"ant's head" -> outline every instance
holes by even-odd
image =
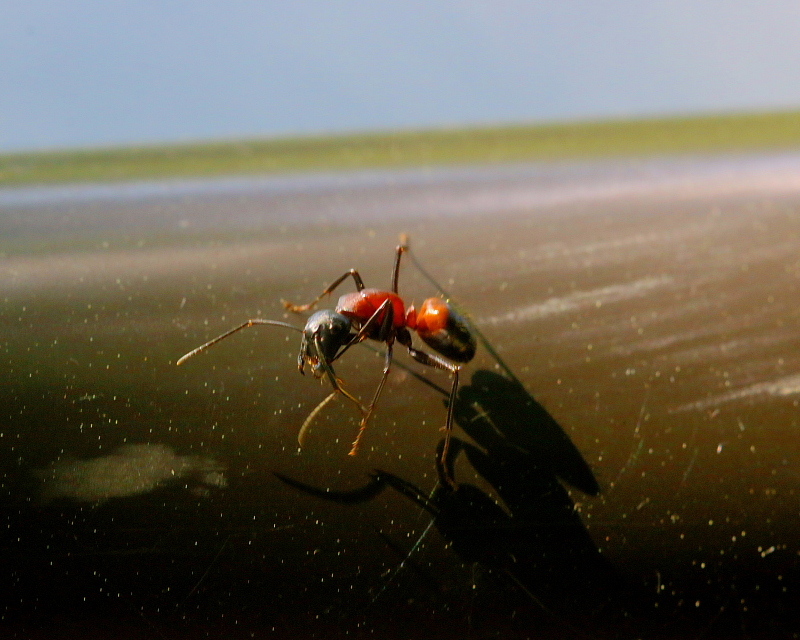
[[[323,310],[315,313],[309,317],[304,329],[298,360],[298,368],[302,374],[306,363],[310,365],[312,373],[316,378],[321,378],[341,347],[348,343],[351,337],[351,321],[345,316],[330,310]]]

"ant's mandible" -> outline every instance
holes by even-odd
[[[301,429],[301,436],[312,419],[338,392],[358,406],[362,416],[358,433],[349,455],[356,455],[368,422],[377,404],[390,370],[395,342],[405,346],[411,358],[422,364],[450,372],[453,380],[448,403],[444,441],[439,457],[444,460],[448,454],[455,402],[459,381],[460,364],[469,362],[475,356],[476,340],[466,319],[448,302],[440,298],[427,298],[417,311],[413,305],[407,308],[398,293],[399,269],[402,255],[409,250],[404,238],[397,248],[391,279],[391,290],[366,288],[357,270],[351,269],[332,282],[318,297],[308,304],[298,305],[282,301],[287,310],[299,313],[313,309],[323,297],[330,294],[350,276],[358,290],[341,296],[334,310],[320,310],[310,315],[303,331],[285,322],[261,319],[251,319],[187,353],[178,360],[178,365],[236,332],[255,325],[281,326],[302,332],[302,337],[297,363],[301,375],[308,363],[315,378],[327,377],[334,391],[312,411]],[[343,387],[332,366],[349,348],[369,338],[386,346],[382,377],[370,403],[365,406]],[[437,355],[416,349],[412,343],[411,331],[415,332]]]

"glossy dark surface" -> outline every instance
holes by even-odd
[[[235,638],[485,638],[497,637],[796,638],[800,583],[800,437],[800,159],[784,156],[371,174],[0,193],[2,366],[0,371],[3,585],[0,625],[6,637]],[[415,257],[468,313],[519,382],[501,368],[484,345],[463,372],[452,455],[457,490],[437,488],[436,452],[445,416],[442,393],[398,366],[393,370],[358,457],[347,456],[359,422],[353,405],[336,399],[316,417],[298,453],[297,430],[329,390],[297,372],[298,333],[268,325],[245,330],[176,367],[180,355],[251,317],[272,318],[303,326],[305,318],[285,314],[280,299],[307,302],[347,269],[357,266],[368,287],[387,287],[399,232],[409,233]],[[368,349],[352,349],[335,367],[353,393],[368,399],[379,379],[382,360]],[[402,265],[399,291],[409,305],[438,291],[408,260]],[[447,390],[448,375],[414,366],[399,347],[395,358]]]

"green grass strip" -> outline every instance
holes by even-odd
[[[0,185],[212,176],[472,163],[492,163],[586,159],[605,157],[671,155],[691,153],[727,153],[800,149],[800,112],[784,112],[676,118],[609,121],[434,130],[275,139],[264,139],[124,148],[87,149],[0,155]]]

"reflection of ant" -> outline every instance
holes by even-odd
[[[429,513],[442,538],[461,560],[507,577],[559,625],[585,635],[577,628],[586,623],[597,624],[603,619],[596,617],[623,585],[617,572],[601,554],[582,522],[573,502],[551,468],[539,459],[543,452],[526,450],[517,440],[504,437],[504,413],[490,409],[486,416],[475,416],[475,403],[482,399],[485,382],[494,385],[492,392],[501,394],[497,399],[514,407],[515,384],[495,373],[483,370],[474,374],[472,384],[462,387],[456,401],[455,420],[463,427],[468,420],[474,424],[469,433],[476,445],[453,437],[448,457],[442,458],[443,440],[438,445],[436,467],[441,484],[428,494],[411,482],[386,471],[375,470],[366,485],[351,490],[339,491],[326,487],[315,487],[278,473],[276,477],[282,482],[305,493],[327,501],[348,505],[360,504],[374,499],[387,487],[391,487]],[[453,480],[456,459],[463,451],[473,468],[494,490],[496,498],[474,485]],[[379,530],[380,537],[404,558],[395,573],[408,563],[427,533],[427,528],[408,552]],[[594,478],[576,449],[576,457],[566,462],[571,467],[584,467],[592,483]],[[541,426],[538,422],[525,424],[532,432]],[[567,449],[562,449],[568,459],[571,455]],[[552,431],[543,440],[556,436]],[[503,395],[507,388],[513,397]],[[560,449],[563,443],[553,442]]]
[[[307,362],[315,378],[326,377],[334,389],[311,413],[301,429],[300,440],[311,419],[339,392],[357,405],[362,415],[359,431],[349,455],[356,455],[367,423],[376,406],[390,369],[395,341],[406,347],[411,358],[422,364],[450,372],[453,378],[448,404],[444,444],[440,458],[444,461],[447,456],[459,379],[460,363],[469,362],[475,355],[476,340],[467,321],[446,301],[439,298],[426,298],[418,312],[413,305],[407,308],[398,294],[398,281],[401,256],[409,250],[404,238],[397,248],[392,274],[390,291],[366,288],[357,270],[352,269],[340,276],[309,304],[297,305],[284,301],[284,307],[293,312],[308,311],[349,277],[353,278],[358,291],[341,296],[334,310],[317,311],[309,317],[303,330],[298,362],[301,375]],[[365,406],[344,388],[331,365],[350,348],[367,339],[386,344],[383,374],[369,405]],[[221,340],[242,329],[257,325],[281,326],[300,331],[291,325],[274,320],[251,319],[182,356],[177,364],[207,349]],[[441,355],[427,353],[413,347],[410,329],[415,331],[426,344]]]

